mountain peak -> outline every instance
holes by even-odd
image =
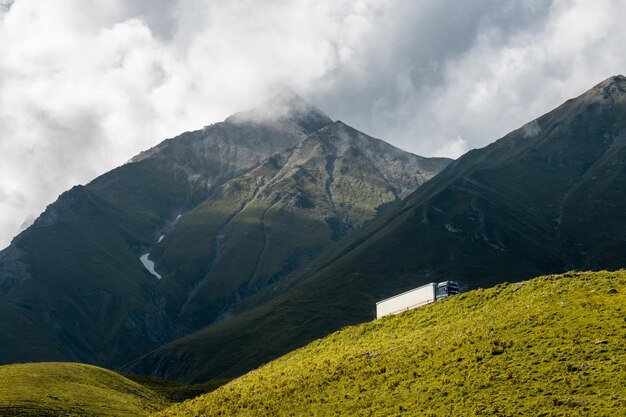
[[[617,74],[606,79],[597,85],[596,87],[605,86],[603,87],[609,86],[615,84],[621,84],[626,83],[626,79],[625,75]]]
[[[593,87],[588,93],[591,93],[592,96],[598,100],[607,100],[611,99],[614,100],[620,97],[626,96],[626,77],[620,74],[610,77]]]
[[[266,103],[271,105],[278,106],[284,106],[288,108],[296,109],[317,110],[294,91],[291,89],[285,89],[268,100]]]
[[[288,89],[281,92],[257,107],[247,111],[236,113],[226,119],[226,122],[234,123],[238,124],[243,123],[296,123],[310,133],[332,123],[332,120],[323,112],[307,102],[292,90]]]

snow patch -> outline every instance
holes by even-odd
[[[149,259],[150,253],[146,253],[139,258],[142,263],[147,270],[153,275],[159,279],[162,279],[162,276],[155,271],[155,266],[154,262]]]
[[[165,235],[164,233],[163,235],[161,235],[158,239],[157,243],[159,243],[164,239]]]
[[[460,230],[456,228],[449,224],[445,224],[445,226],[446,230],[452,233],[458,233]]]

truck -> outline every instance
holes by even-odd
[[[446,281],[437,283],[433,282],[380,301],[376,303],[376,319],[386,316],[396,314],[422,306],[448,297],[459,293],[460,291],[458,283],[454,281]]]

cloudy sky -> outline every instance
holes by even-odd
[[[330,115],[372,135],[419,154],[457,157],[471,148],[482,147],[614,74],[626,72],[626,24],[626,2],[615,0],[474,0],[372,0],[354,1],[332,0],[300,1],[256,0],[0,0],[0,249],[63,191],[78,183],[83,184],[165,138],[221,120],[233,112],[250,108],[288,87]]]

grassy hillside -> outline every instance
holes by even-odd
[[[564,415],[622,415],[626,405],[626,347],[626,270],[615,272],[579,273],[545,276],[521,283],[502,284],[490,289],[473,291],[396,316],[344,329],[268,364],[210,393],[159,412],[156,416],[233,415],[357,415],[361,416],[424,415],[502,416],[525,415],[559,416]]]
[[[145,416],[170,404],[203,394],[216,388],[226,381],[219,380],[195,385],[182,385],[158,379],[135,375],[124,375],[101,368],[89,365],[73,363],[51,362],[8,365],[0,366],[0,416],[9,416]]]
[[[0,366],[0,415],[5,416],[143,416],[167,406],[171,402],[157,392],[111,371],[88,365],[69,363],[38,363]]]

